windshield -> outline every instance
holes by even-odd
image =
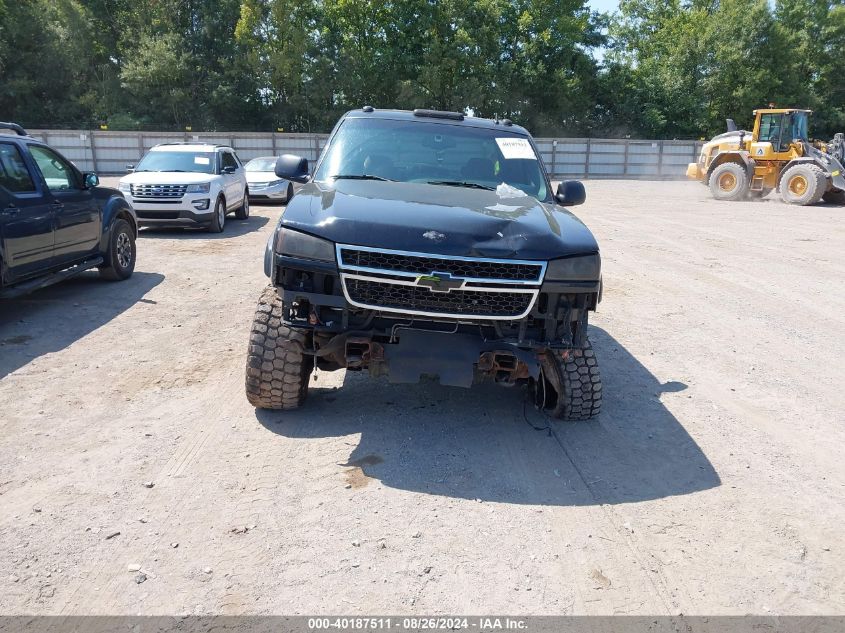
[[[215,172],[214,152],[153,151],[151,151],[144,157],[136,167],[135,172],[149,171],[162,172],[188,172],[207,173],[211,174]]]
[[[256,158],[248,162],[245,167],[246,171],[251,172],[274,172],[276,161],[276,157],[263,157],[261,158]]]
[[[328,147],[315,175],[316,181],[327,181],[337,177],[424,183],[440,186],[465,186],[491,190],[504,183],[540,200],[547,200],[548,192],[545,179],[533,147],[525,136],[502,129],[489,129],[422,121],[404,121],[381,119],[348,118],[344,121]]]
[[[808,114],[805,112],[797,112],[792,115],[792,139],[799,139],[804,141],[808,141]]]

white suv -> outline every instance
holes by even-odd
[[[205,144],[172,143],[154,146],[136,166],[128,166],[131,173],[120,180],[119,189],[133,206],[140,226],[202,226],[213,232],[223,232],[227,213],[234,212],[238,219],[249,218],[248,186],[244,167],[232,148],[224,146]]]

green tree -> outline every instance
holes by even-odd
[[[712,53],[708,42],[710,13],[702,7],[689,5],[679,0],[623,0],[610,29],[613,44],[607,56],[608,69],[605,78],[607,107],[616,132],[657,138],[694,135],[705,126],[707,98],[703,86],[707,75],[708,59]]]
[[[378,107],[471,109],[479,115],[508,117],[540,134],[560,134],[663,137],[699,137],[722,131],[726,116],[747,124],[753,109],[769,102],[814,108],[816,134],[823,135],[845,128],[845,88],[838,62],[845,47],[845,4],[840,0],[626,0],[612,18],[589,11],[583,0],[392,0],[385,2],[341,0],[0,0],[0,107],[6,116],[30,125],[93,125],[105,119],[113,126],[212,129],[285,129],[291,131],[327,131],[342,112],[368,103]],[[598,48],[606,51],[600,63],[593,54]]]
[[[833,123],[843,121],[843,83],[836,67],[845,39],[842,0],[834,3],[821,0],[778,0],[774,12],[768,0],[623,0],[611,27],[613,43],[602,79],[602,96],[608,128],[651,137],[709,136],[724,129],[724,119],[730,117],[749,126],[753,110],[772,102],[782,106],[813,107],[820,111],[820,127],[830,129]]]
[[[99,39],[89,11],[83,4],[74,0],[22,0],[2,6],[0,10],[0,68],[2,75],[0,82],[0,111],[8,112],[21,122],[31,126],[50,125],[53,121],[66,122],[71,121],[87,125],[92,122],[94,108],[98,102],[98,92],[111,77],[102,65],[102,50],[98,45]]]
[[[815,135],[823,138],[845,129],[845,85],[841,65],[842,54],[845,49],[845,5],[842,1],[830,2],[822,0],[778,0],[775,5],[776,26],[783,49],[776,63],[781,85],[778,101],[783,105],[793,105],[809,107],[815,110],[814,121]]]
[[[193,73],[194,63],[189,53],[185,52],[181,38],[175,32],[162,35],[148,35],[142,36],[132,56],[121,68],[121,77],[124,88],[134,97],[135,113],[154,123],[175,123],[181,126],[191,122],[195,100],[191,88],[194,81]]]

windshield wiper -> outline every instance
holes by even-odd
[[[339,179],[362,180],[367,180],[386,181],[395,182],[394,180],[379,176],[376,175],[366,174],[355,175],[351,174],[340,174],[331,176],[332,179]]]
[[[473,188],[476,189],[480,189],[490,191],[495,191],[495,188],[487,186],[477,183],[465,181],[428,181],[428,184],[449,186]]]

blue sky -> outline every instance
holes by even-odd
[[[618,0],[588,0],[587,4],[589,5],[591,9],[599,11],[611,11],[617,9],[618,5]]]

